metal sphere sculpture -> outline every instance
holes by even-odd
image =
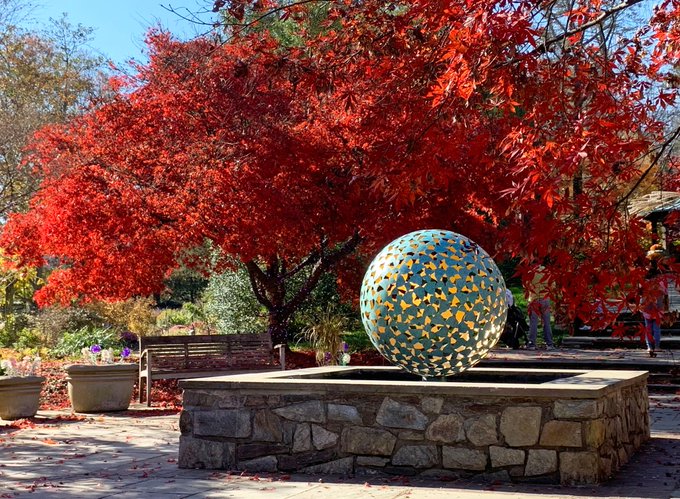
[[[457,233],[441,230],[422,230],[407,234],[395,240],[383,249],[370,264],[362,283],[360,300],[362,321],[372,343],[388,360],[412,373],[425,377],[440,377],[459,373],[478,363],[497,342],[503,330],[507,313],[505,283],[499,270],[492,258],[476,243]]]

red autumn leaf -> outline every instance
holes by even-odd
[[[559,313],[566,318],[582,317],[611,322],[616,314],[600,306],[608,297],[626,301],[632,290],[645,287],[644,254],[651,236],[646,223],[627,214],[625,201],[667,139],[656,106],[671,105],[677,92],[671,69],[680,54],[679,5],[667,0],[645,21],[633,20],[647,37],[611,37],[603,47],[589,26],[598,17],[613,18],[602,2],[578,0],[548,15],[541,2],[488,0],[412,1],[391,12],[378,0],[366,0],[346,8],[345,2],[329,3],[323,29],[310,30],[308,1],[278,12],[301,38],[292,45],[266,29],[247,30],[223,44],[204,37],[182,43],[158,32],[149,37],[150,60],[132,77],[117,79],[111,100],[72,122],[40,130],[27,153],[27,164],[44,172],[44,180],[26,213],[13,214],[2,233],[2,246],[26,265],[41,265],[47,259],[55,269],[35,298],[42,304],[92,298],[111,300],[160,292],[167,273],[187,261],[187,254],[209,242],[224,255],[217,270],[239,260],[249,270],[256,296],[269,313],[269,329],[277,343],[286,340],[286,326],[304,296],[289,297],[288,279],[299,266],[315,269],[303,290],[312,290],[322,273],[333,269],[355,299],[365,260],[393,238],[416,228],[439,227],[465,233],[499,259],[518,257],[520,274],[526,280],[539,262],[544,264]],[[253,2],[214,3],[243,19]],[[188,264],[205,270],[212,266],[210,259],[193,258]],[[677,167],[665,179],[669,185],[680,185]],[[671,262],[667,270],[674,276],[679,268]],[[630,12],[625,2],[616,16]]]

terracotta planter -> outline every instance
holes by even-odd
[[[74,411],[86,413],[118,411],[126,410],[129,406],[133,392],[134,384],[138,374],[138,368],[136,364],[111,364],[107,365],[71,365],[66,367],[69,397]]]
[[[0,419],[11,420],[32,417],[36,415],[39,405],[41,386],[45,379],[44,377],[34,376],[0,376]]]

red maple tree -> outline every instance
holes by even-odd
[[[552,292],[568,316],[590,317],[607,297],[627,298],[644,283],[645,224],[627,215],[626,204],[643,178],[655,173],[678,132],[669,133],[657,111],[675,103],[674,65],[678,55],[680,2],[667,0],[643,24],[623,26],[626,35],[616,41],[594,35],[613,18],[641,1],[574,1],[560,10],[561,2],[489,0],[412,1],[406,4],[374,0],[325,2],[322,17],[311,8],[319,2],[301,1],[286,5],[260,0],[215,3],[231,14],[227,41],[204,38],[182,43],[161,32],[149,35],[150,62],[137,67],[137,75],[114,80],[115,99],[65,126],[49,127],[36,134],[28,163],[45,177],[28,213],[12,215],[2,235],[2,245],[25,264],[42,265],[48,256],[55,270],[37,297],[42,303],[88,297],[111,300],[158,291],[166,274],[180,263],[199,264],[189,251],[208,242],[228,259],[234,258],[246,264],[257,299],[269,310],[269,328],[275,342],[286,342],[286,323],[323,273],[339,265],[359,249],[367,256],[399,234],[418,228],[447,228],[467,235],[499,257],[520,257],[520,272],[528,279],[539,262],[545,265]],[[271,18],[295,28],[294,42],[258,25]],[[292,297],[285,296],[289,279],[304,268],[312,269],[304,286]]]

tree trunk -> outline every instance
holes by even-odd
[[[259,303],[263,305],[268,311],[268,331],[271,335],[273,345],[288,345],[288,328],[290,320],[304,302],[310,295],[324,273],[330,271],[336,263],[354,251],[360,242],[360,236],[356,232],[351,238],[329,250],[323,242],[319,250],[311,254],[291,270],[287,270],[286,262],[278,256],[272,259],[263,270],[254,260],[245,263],[252,289]],[[306,268],[310,269],[309,276],[299,289],[294,292],[290,298],[286,300],[286,291],[290,281],[297,273]]]
[[[2,313],[4,317],[7,317],[8,315],[13,313],[14,309],[15,284],[15,281],[11,281],[5,288],[5,298],[2,309]]]
[[[268,326],[267,330],[270,334],[272,339],[272,346],[281,345],[288,345],[288,333],[289,317],[287,317],[274,310],[268,310]]]

